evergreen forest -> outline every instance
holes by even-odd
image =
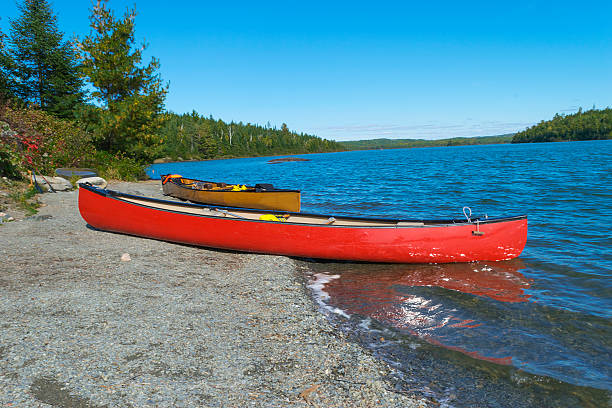
[[[164,122],[160,130],[160,134],[164,141],[161,153],[164,158],[173,160],[190,159],[206,159],[305,153],[317,153],[344,150],[341,144],[311,135],[290,131],[286,124],[282,124],[280,130],[269,125],[263,126],[249,123],[233,122],[228,123],[219,119],[215,120],[212,116],[204,117],[194,111],[189,114],[164,113]]]
[[[581,108],[576,113],[569,115],[562,115],[556,114],[552,120],[544,121],[523,131],[516,133],[512,139],[512,143],[545,142],[594,140],[603,139],[612,139],[612,109],[608,108],[600,110],[594,108],[583,112]]]

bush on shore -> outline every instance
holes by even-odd
[[[5,122],[0,122],[0,177],[7,177],[11,179],[16,179],[20,178],[20,173],[19,168],[22,161],[21,157],[17,152],[15,139],[9,136],[11,133],[10,127]]]
[[[63,167],[85,167],[93,165],[96,152],[91,140],[91,136],[72,121],[57,118],[41,110],[33,109],[14,109],[8,106],[1,106],[0,111],[0,121],[7,123],[0,134],[2,145],[0,149],[0,170],[2,176],[15,178],[30,171],[40,174],[53,174],[56,168]]]
[[[145,170],[146,166],[136,159],[127,157],[124,154],[120,153],[113,154],[105,151],[96,151],[95,162],[100,176],[106,179],[116,180],[133,181],[142,180],[147,178],[146,172]]]
[[[12,108],[8,106],[0,106],[0,176],[16,180],[21,178],[30,171],[36,174],[53,175],[56,169],[62,167],[95,167],[103,178],[133,181],[146,178],[145,164],[122,153],[113,154],[105,151],[96,150],[90,133],[84,130],[75,122],[65,119],[57,118],[41,110]]]

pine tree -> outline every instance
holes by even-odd
[[[111,10],[107,8],[107,0],[99,0],[92,10],[90,18],[91,33],[79,43],[83,72],[95,89],[92,95],[103,107],[97,111],[95,135],[98,148],[114,153],[125,153],[138,160],[149,160],[157,155],[162,141],[158,132],[163,120],[163,105],[167,89],[157,72],[160,62],[154,58],[147,66],[141,67],[142,55],[146,45],[136,48],[134,31],[136,11],[128,9],[122,19],[116,19]]]
[[[16,86],[15,93],[25,101],[37,104],[44,110],[62,117],[69,117],[74,115],[74,108],[83,100],[82,81],[79,76],[78,68],[72,43],[63,41],[63,33],[57,28],[57,18],[54,14],[49,3],[45,0],[24,0],[23,4],[18,5],[21,15],[18,19],[10,21],[11,29],[9,40],[9,53],[12,59],[12,73],[15,78]]]
[[[12,79],[10,74],[13,65],[12,60],[8,54],[6,48],[6,44],[5,40],[6,36],[0,29],[0,103],[11,98],[13,95],[13,88]]]

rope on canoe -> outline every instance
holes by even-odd
[[[471,222],[471,218],[472,212],[470,207],[466,206],[464,206],[463,209],[463,213],[466,218],[468,222]],[[469,210],[469,216],[466,212],[466,209]]]

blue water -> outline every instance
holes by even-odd
[[[168,172],[194,178],[247,184],[273,183],[276,187],[302,189],[302,212],[417,218],[461,218],[463,206],[469,206],[474,214],[494,216],[527,214],[530,220],[527,246],[518,260],[458,265],[386,265],[321,262],[305,262],[312,271],[310,279],[315,297],[336,323],[397,369],[397,390],[428,396],[448,406],[469,406],[486,401],[488,406],[611,406],[612,366],[612,141],[580,142],[360,151],[297,156],[310,161],[268,164],[273,157],[158,164],[147,170],[152,178]]]

